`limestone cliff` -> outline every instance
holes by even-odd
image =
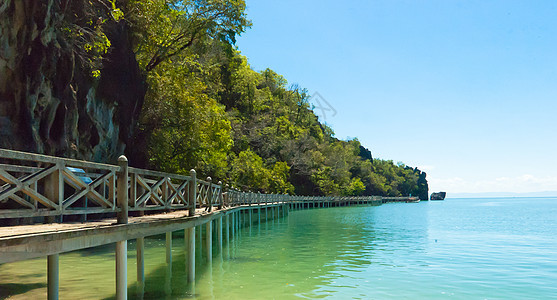
[[[143,81],[128,38],[127,24],[122,20],[110,19],[110,11],[102,1],[93,2],[78,0],[0,0],[0,147],[102,162],[114,162],[130,143],[144,98]],[[109,50],[95,61],[86,39],[100,32],[102,23],[102,32],[110,44]],[[93,67],[98,67],[101,75],[92,73]]]

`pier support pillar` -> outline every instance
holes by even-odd
[[[219,253],[222,253],[223,243],[223,239],[222,234],[223,236],[222,223],[223,223],[222,220],[223,217],[221,217],[217,219],[217,245]]]
[[[167,232],[166,235],[166,262],[167,264],[171,264],[172,262],[172,232]]]
[[[233,212],[230,214],[231,224],[232,236],[234,239],[235,233],[235,225],[236,227],[235,222],[236,224],[235,219],[235,212]]]
[[[47,290],[48,296],[48,300],[57,300],[59,297],[59,254],[54,254],[47,257],[47,274],[48,272],[47,278],[48,292]]]
[[[203,226],[199,225],[201,226],[197,226],[199,229],[198,235],[198,239],[199,243],[198,242],[199,249],[198,253],[200,260],[202,260],[203,248],[203,236],[202,234],[203,230]]]
[[[144,237],[141,237],[136,239],[136,247],[137,269],[137,275],[138,291],[140,295],[143,294],[145,285],[144,263]]]
[[[225,227],[226,229],[226,236],[225,240],[227,244],[229,243],[230,235],[230,215],[226,215]]]
[[[249,223],[250,228],[252,224],[252,209],[249,209],[249,219],[248,221]]]
[[[235,234],[238,234],[239,232],[239,212],[241,211],[238,211],[234,213],[235,230]]]
[[[187,250],[187,282],[192,284],[195,280],[195,227],[190,227],[192,228],[187,228],[185,231],[187,242],[186,240]]]
[[[207,263],[211,263],[212,261],[212,221],[210,221],[206,223],[206,249]]]
[[[116,300],[127,300],[127,240],[122,241],[116,242]]]

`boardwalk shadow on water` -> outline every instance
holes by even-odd
[[[24,294],[30,291],[37,289],[44,288],[46,287],[46,283],[35,283],[25,284],[13,283],[9,283],[7,284],[2,284],[0,290],[0,299],[5,299],[18,295]]]

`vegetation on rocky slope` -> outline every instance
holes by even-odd
[[[2,128],[0,134],[15,136],[22,132],[20,141],[1,146],[108,162],[124,150],[134,165],[187,174],[192,167],[204,176],[211,176],[237,187],[254,191],[314,195],[417,195],[426,200],[428,190],[424,172],[400,163],[372,158],[371,152],[362,146],[357,139],[345,141],[335,138],[333,130],[319,121],[312,108],[308,91],[297,85],[289,85],[285,78],[269,69],[256,72],[234,46],[235,38],[251,26],[246,14],[244,0],[174,0],[18,1],[2,0],[0,5],[2,41],[9,46],[0,50],[0,92],[4,109],[0,111],[0,120],[10,125],[10,129]],[[24,107],[18,111],[20,119],[7,115],[12,106]],[[28,84],[15,88],[6,84],[7,79]],[[31,64],[31,70],[17,68]],[[31,7],[36,10],[33,15],[26,11]],[[23,147],[30,140],[35,146]],[[6,49],[14,50],[11,57]],[[51,31],[53,37],[45,37]]]

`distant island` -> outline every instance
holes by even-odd
[[[436,193],[432,193],[430,197],[430,200],[444,200],[446,196],[446,192],[438,192]]]

